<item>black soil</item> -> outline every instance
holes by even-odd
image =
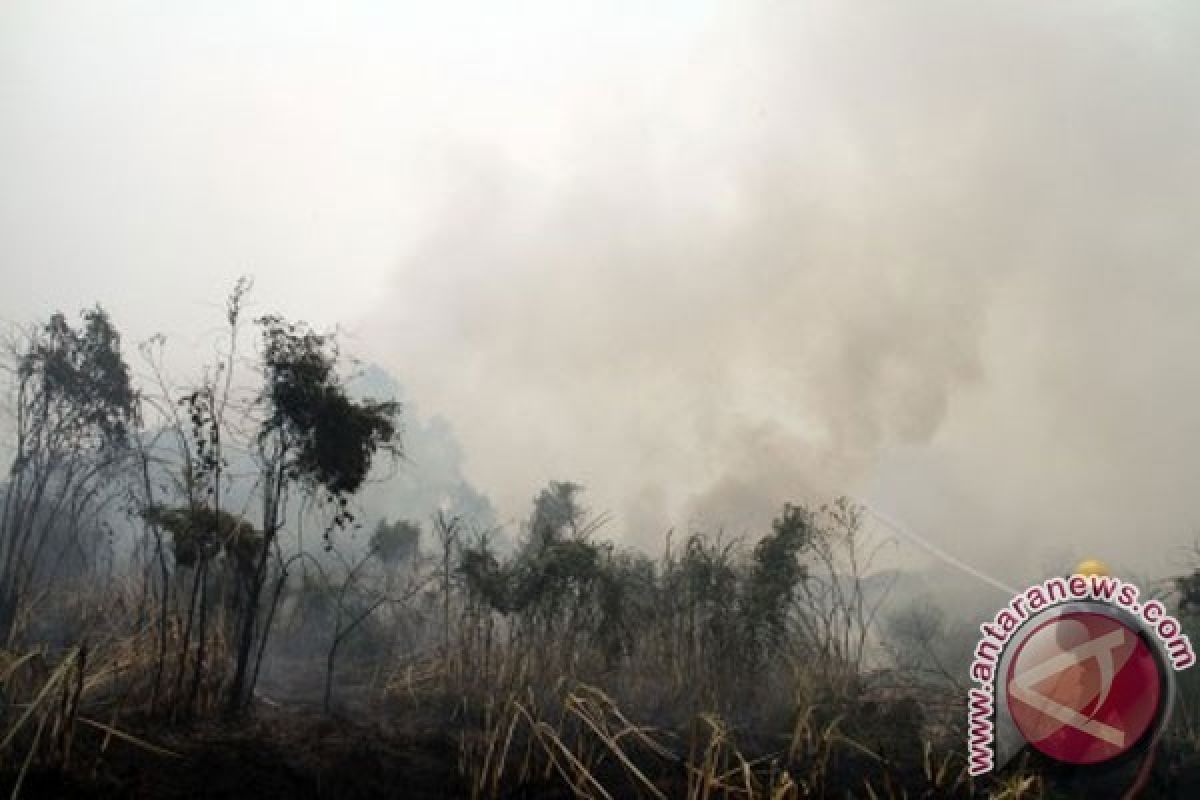
[[[279,798],[286,800],[376,798],[459,798],[465,793],[457,772],[458,747],[451,737],[435,731],[404,733],[377,726],[298,713],[258,713],[255,718],[239,722],[138,730],[138,735],[178,754],[177,758],[158,755],[129,743],[111,739],[102,757],[99,753],[102,734],[80,736],[68,770],[33,767],[23,782],[21,798]],[[9,797],[16,774],[0,774],[0,796]]]

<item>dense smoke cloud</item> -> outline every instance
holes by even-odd
[[[377,366],[371,365],[354,375],[347,387],[355,397],[400,402],[402,425],[400,458],[377,463],[374,472],[358,498],[368,524],[373,525],[378,520],[406,520],[425,527],[439,510],[463,516],[475,530],[487,531],[496,526],[495,514],[488,499],[466,480],[462,473],[463,451],[447,421],[439,416],[427,417],[419,407],[405,400],[404,390],[395,379]]]
[[[435,229],[403,262],[391,297],[371,328],[396,365],[463,433],[470,472],[512,511],[548,477],[580,479],[634,541],[651,544],[672,523],[754,529],[781,503],[854,490],[895,507],[938,540],[1006,572],[1035,572],[1091,548],[1142,568],[1163,562],[1146,544],[1186,544],[1194,511],[1197,362],[1196,268],[1197,122],[1194,14],[1182,6],[1154,15],[1136,6],[929,3],[923,7],[808,3],[729,12],[680,60],[653,74],[623,75],[573,107],[556,168],[529,169],[517,153],[472,153],[449,172],[458,188]]]
[[[8,179],[0,193],[1,319],[21,322],[103,301],[132,341],[161,330],[202,363],[223,297],[239,273],[256,275],[255,309],[347,328],[346,348],[386,367],[427,414],[443,416],[462,447],[462,479],[490,498],[502,522],[525,516],[536,490],[550,478],[584,482],[592,509],[613,512],[612,535],[655,548],[668,526],[759,531],[780,503],[851,492],[886,509],[942,546],[1015,582],[1085,553],[1159,575],[1190,541],[1197,518],[1195,496],[1200,278],[1196,259],[1200,115],[1194,3],[930,3],[641,4],[474,6],[259,4],[220,16],[185,4],[145,9],[16,3],[0,26],[0,165]]]

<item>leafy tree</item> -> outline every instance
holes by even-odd
[[[334,337],[313,332],[306,324],[287,321],[276,315],[258,319],[262,339],[261,368],[263,383],[256,402],[263,413],[256,437],[262,475],[263,517],[263,544],[254,569],[242,583],[242,617],[238,624],[235,670],[230,688],[229,707],[234,711],[246,705],[254,684],[249,669],[256,640],[259,660],[268,635],[274,600],[264,625],[260,616],[269,555],[284,522],[289,492],[300,491],[332,510],[332,520],[325,532],[327,550],[334,530],[352,525],[355,519],[348,502],[365,482],[377,452],[399,455],[398,402],[355,401],[348,396],[336,370],[339,355]]]
[[[377,553],[382,564],[392,567],[411,561],[417,553],[421,530],[417,523],[407,520],[399,520],[389,524],[386,518],[380,520],[369,542],[370,549]]]
[[[772,532],[761,539],[754,548],[749,576],[746,583],[743,610],[747,622],[746,630],[762,644],[769,644],[780,639],[785,632],[788,612],[798,586],[807,576],[806,566],[800,562],[799,555],[812,546],[815,524],[812,513],[803,507],[785,504],[782,513],[772,523]]]
[[[11,638],[19,604],[35,581],[48,579],[47,570],[59,560],[53,540],[55,530],[69,538],[79,535],[79,526],[91,520],[113,483],[107,480],[128,453],[130,428],[138,422],[137,399],[120,347],[120,335],[105,311],[98,307],[82,313],[82,325],[74,328],[61,313],[55,313],[45,325],[31,330],[13,344],[15,451],[0,513],[0,646]]]
[[[530,522],[530,533],[531,543],[535,549],[549,545],[561,539],[568,534],[577,534],[580,522],[586,517],[586,511],[579,505],[578,496],[584,487],[571,482],[551,481],[546,488],[542,489],[534,500],[534,509]]]
[[[1187,613],[1193,613],[1200,610],[1200,569],[1194,569],[1190,574],[1178,576],[1173,580],[1179,597],[1178,604],[1181,611]]]
[[[596,603],[598,616],[593,633],[594,642],[603,654],[608,667],[613,669],[622,657],[632,654],[635,646],[637,629],[646,623],[656,611],[655,602],[656,575],[653,563],[643,555],[624,552],[614,552],[612,548],[606,548],[596,577],[597,583]]]
[[[502,565],[485,538],[475,543],[464,547],[460,555],[459,572],[463,577],[468,594],[472,597],[481,600],[493,610],[505,614],[516,610],[513,600],[512,579],[511,570],[508,565]]]
[[[203,560],[212,558],[223,551],[234,568],[241,572],[252,570],[262,545],[262,536],[250,523],[231,513],[203,507],[192,509],[186,507],[172,508],[153,507],[143,512],[146,519],[171,534],[173,552],[177,566],[191,567]]]
[[[737,541],[725,541],[719,536],[711,538],[698,533],[689,537],[677,568],[670,577],[669,593],[679,592],[682,630],[683,667],[690,675],[702,669],[717,680],[724,681],[740,651],[739,647],[740,621],[737,616],[737,601],[740,586],[736,555]],[[715,695],[720,693],[720,686],[707,687]]]
[[[303,323],[288,323],[276,315],[260,318],[264,345],[263,360],[265,383],[260,400],[269,411],[259,430],[260,445],[272,440],[283,456],[278,463],[286,480],[299,482],[314,491],[321,490],[340,504],[362,486],[377,450],[383,449],[398,453],[397,422],[400,407],[398,402],[353,401],[347,394],[335,370],[338,355],[333,337],[312,332]],[[340,520],[353,521],[343,515]]]

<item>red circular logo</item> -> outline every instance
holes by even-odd
[[[1053,759],[1076,764],[1092,764],[1118,757],[1136,746],[1158,715],[1162,693],[1162,679],[1158,659],[1136,631],[1111,616],[1089,612],[1068,612],[1039,625],[1019,646],[1008,670],[1006,690],[1011,716],[1025,740]]]

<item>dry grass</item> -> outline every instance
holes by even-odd
[[[80,644],[56,651],[43,646],[19,654],[0,650],[0,769],[18,771],[11,798],[19,797],[26,777],[32,767],[71,770],[78,732],[83,728],[98,733],[91,770],[93,774],[115,739],[160,757],[176,757],[174,752],[127,731],[119,724],[123,714],[177,708],[176,683],[188,687],[187,681],[175,681],[181,664],[194,665],[198,643],[193,643],[184,654],[178,624],[168,625],[160,670],[158,656],[164,640],[153,624],[127,633],[120,633],[121,616],[99,613],[104,606],[90,591],[68,594],[69,600],[88,622],[88,637]],[[216,708],[222,687],[222,669],[209,669],[198,672],[195,712],[204,716]],[[225,641],[216,628],[205,643],[207,661],[216,664],[227,658]],[[127,599],[117,593],[106,607],[118,607]],[[184,678],[192,677],[186,668]]]
[[[459,765],[476,800],[497,800],[524,786],[531,789],[553,787],[578,798],[634,797],[697,800],[779,800],[840,794],[831,765],[847,754],[874,765],[852,796],[878,798],[975,796],[960,754],[940,751],[925,741],[921,793],[909,795],[886,758],[840,731],[838,720],[817,726],[815,709],[802,710],[790,740],[776,751],[752,756],[743,750],[733,729],[718,714],[700,713],[685,731],[669,731],[633,722],[605,691],[594,686],[578,684],[543,697],[533,690],[485,700],[478,714],[465,714],[460,736]]]

